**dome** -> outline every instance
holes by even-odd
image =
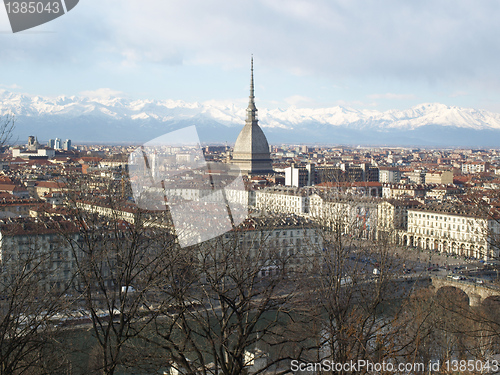
[[[262,154],[267,154],[269,158],[269,146],[266,138],[262,130],[259,125],[246,124],[240,133],[235,143],[233,155],[240,154],[249,154],[253,153]]]
[[[241,131],[236,141],[233,153],[233,158],[232,163],[238,166],[244,174],[266,174],[273,173],[268,143],[263,131],[258,125],[257,114],[257,110],[255,106],[254,97],[253,68],[253,57],[252,59],[250,91],[249,104],[247,110],[246,124]]]

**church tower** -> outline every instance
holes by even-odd
[[[268,142],[262,130],[258,124],[257,109],[255,105],[253,67],[253,56],[251,62],[251,70],[250,93],[245,125],[241,131],[236,141],[233,153],[233,158],[232,163],[238,166],[243,174],[251,175],[268,174],[273,173]]]

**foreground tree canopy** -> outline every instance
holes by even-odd
[[[437,359],[487,359],[498,352],[500,319],[494,298],[479,307],[469,307],[468,299],[455,290],[435,292],[425,278],[405,278],[403,271],[412,265],[411,250],[393,244],[388,229],[377,239],[371,237],[359,214],[360,200],[351,196],[332,196],[324,211],[312,220],[290,215],[268,213],[264,216],[254,215],[228,233],[193,246],[181,248],[173,231],[168,211],[148,211],[135,208],[126,200],[128,186],[120,181],[110,182],[83,179],[65,181],[69,202],[63,213],[46,212],[23,224],[10,223],[3,232],[2,275],[0,282],[0,374],[223,374],[228,375],[290,372],[292,360],[307,363],[328,360],[338,363],[363,360],[379,363],[427,362]],[[102,201],[106,202],[107,211],[99,210]]]

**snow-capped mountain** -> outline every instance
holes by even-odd
[[[89,142],[142,142],[179,128],[190,125],[197,125],[201,140],[207,142],[234,142],[245,120],[246,108],[213,101],[202,103],[189,103],[178,100],[133,100],[115,97],[106,98],[72,97],[61,96],[53,98],[18,94],[0,90],[0,116],[12,112],[16,118],[16,134],[21,141],[29,135],[35,135],[42,140],[56,137]],[[500,114],[476,109],[452,107],[437,103],[419,105],[406,110],[391,110],[383,112],[372,110],[357,110],[339,106],[313,109],[291,107],[284,109],[259,109],[259,122],[271,143],[312,143],[394,145],[478,146],[498,146],[500,142]]]

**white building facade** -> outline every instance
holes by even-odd
[[[500,224],[495,220],[482,215],[456,211],[421,209],[410,209],[408,213],[408,231],[402,235],[402,243],[408,245],[441,252],[480,259],[486,259],[497,258],[499,254],[498,245],[498,238],[500,231]]]
[[[255,206],[257,210],[264,212],[283,213],[301,215],[307,214],[309,210],[309,197],[306,191],[293,188],[268,188],[261,190],[255,192]]]

